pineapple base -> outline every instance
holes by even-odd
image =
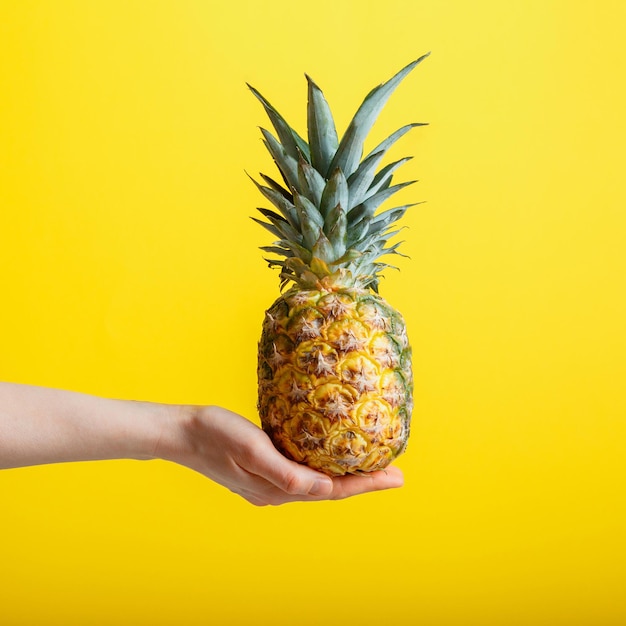
[[[258,407],[263,428],[280,451],[289,458],[332,476],[370,472],[382,469],[405,450],[409,436],[412,399],[411,349],[408,342],[404,320],[384,299],[365,289],[341,288],[334,290],[299,290],[295,288],[282,295],[267,311],[259,344],[258,376],[259,386]]]

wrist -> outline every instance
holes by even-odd
[[[170,429],[169,425],[173,411],[173,405],[143,401],[108,399],[72,394],[76,401],[74,420],[84,432],[84,437],[92,449],[84,452],[85,459],[118,459],[153,460],[161,439]],[[91,406],[83,405],[83,399]]]
[[[190,425],[197,419],[199,407],[192,405],[168,405],[162,404],[157,406],[157,416],[158,428],[146,451],[148,459],[157,459],[176,462],[180,462],[181,458],[186,456],[191,445],[188,435]]]

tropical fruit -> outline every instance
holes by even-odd
[[[365,139],[392,92],[408,73],[429,55],[424,55],[372,90],[360,106],[340,140],[327,101],[319,88],[308,75],[307,142],[300,136],[256,89],[249,87],[263,105],[276,134],[261,128],[264,142],[279,171],[281,183],[262,173],[263,183],[254,182],[273,209],[259,208],[265,220],[253,218],[275,236],[274,244],[264,247],[269,265],[280,269],[282,294],[266,312],[259,344],[258,369],[258,407],[263,428],[285,456],[331,475],[382,470],[405,449],[409,437],[413,386],[410,348],[403,316],[377,294],[380,272],[389,266],[380,257],[398,253],[398,243],[387,244],[398,231],[393,228],[412,203],[380,210],[382,203],[414,181],[392,184],[393,175],[410,157],[380,166],[389,148],[418,123],[404,125],[363,157]]]

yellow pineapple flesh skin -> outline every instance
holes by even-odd
[[[366,289],[340,287],[334,290],[301,290],[294,288],[280,297],[266,313],[259,348],[258,374],[259,382],[259,411],[263,427],[279,450],[289,458],[331,475],[355,474],[383,469],[405,449],[409,435],[412,398],[411,350],[408,342],[404,320],[384,299]]]

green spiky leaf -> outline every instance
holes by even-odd
[[[367,158],[373,154],[381,151],[386,152],[397,141],[409,131],[413,128],[420,126],[424,126],[429,124],[423,123],[413,123],[404,126],[399,129],[393,133],[387,138],[375,147],[365,158]]]
[[[333,247],[323,230],[321,230],[319,236],[312,249],[313,258],[316,258],[326,263],[332,262],[335,258]]]
[[[298,230],[300,226],[298,216],[294,205],[281,193],[272,188],[263,186],[251,177],[251,179],[264,196],[277,208],[278,208],[283,216],[290,224],[294,229]]]
[[[288,155],[278,140],[270,133],[266,129],[260,128],[264,138],[264,144],[270,153],[280,172],[288,188],[298,187],[298,168],[296,159]]]
[[[293,195],[279,183],[270,177],[262,173],[259,174],[263,179],[268,185],[268,186],[282,195],[291,203],[293,203]]]
[[[323,259],[317,256],[314,256],[311,262],[310,267],[311,271],[318,277],[329,276],[331,272],[327,262]]]
[[[262,246],[259,248],[265,252],[280,255],[287,257],[293,257],[295,253],[291,250],[276,246]]]
[[[269,118],[277,133],[280,141],[287,154],[296,160],[298,157],[298,151],[305,155],[307,159],[310,159],[310,152],[307,144],[297,132],[289,126],[289,125],[273,106],[253,87],[248,84],[249,88],[252,92],[263,105]]]
[[[299,188],[301,193],[317,206],[321,203],[322,194],[326,185],[325,179],[320,175],[318,171],[314,168],[301,156],[297,165]]]
[[[389,188],[392,181],[393,173],[401,166],[408,161],[412,159],[412,157],[406,157],[404,158],[389,164],[383,168],[377,173],[372,182],[370,187],[365,195],[364,201],[365,200],[371,197],[375,194]]]
[[[363,160],[355,172],[348,178],[349,194],[349,198],[347,209],[348,211],[358,205],[366,196],[369,189],[374,179],[376,170],[385,153],[384,151],[380,151],[370,155],[370,156]]]
[[[403,217],[407,209],[425,203],[423,202],[416,203],[413,203],[389,209],[383,211],[372,219],[369,223],[368,234],[372,234],[378,232],[382,232]]]
[[[391,196],[399,191],[412,184],[417,181],[409,181],[407,182],[398,184],[390,187],[371,196],[348,213],[348,217],[350,224],[356,223],[362,219],[371,219],[378,207]]]
[[[346,251],[347,219],[346,211],[339,204],[331,210],[326,218],[324,226],[324,230],[333,248],[335,257],[341,257]]]
[[[313,221],[320,229],[324,226],[324,219],[318,209],[317,206],[306,197],[295,192],[294,197],[294,201],[296,208],[299,212],[299,216],[301,223],[307,220]]]
[[[312,166],[326,178],[330,164],[338,147],[338,137],[331,111],[323,93],[309,76],[305,75],[308,82],[308,96],[307,119],[309,144]]]
[[[393,175],[410,157],[381,166],[387,151],[411,129],[422,124],[408,124],[392,133],[362,159],[364,142],[378,115],[395,89],[408,73],[428,55],[424,55],[403,68],[389,80],[370,91],[352,119],[343,137],[339,141],[329,105],[322,92],[308,75],[307,131],[308,145],[260,93],[251,87],[253,93],[263,105],[277,134],[261,129],[264,143],[273,158],[284,181],[284,185],[261,173],[265,185],[253,181],[263,195],[271,202],[275,210],[259,209],[266,221],[253,219],[277,237],[277,241],[261,249],[276,258],[267,259],[269,264],[280,268],[281,289],[293,280],[301,288],[321,288],[338,281],[339,285],[353,284],[377,291],[380,271],[391,265],[379,261],[384,255],[400,255],[398,249],[402,242],[389,245],[388,241],[402,230],[391,228],[412,204],[397,207],[379,212],[379,207],[395,193],[416,181],[392,185]]]
[[[337,167],[326,184],[321,198],[320,207],[320,212],[325,218],[333,208],[340,204],[345,209],[349,201],[349,194],[348,183],[342,170]]]
[[[252,220],[266,229],[275,236],[281,238],[285,235],[272,223],[268,223],[252,216]]]
[[[401,81],[421,62],[429,55],[426,54],[406,66],[386,82],[373,89],[366,97],[354,116],[341,140],[330,167],[331,171],[338,167],[348,176],[355,171],[362,156],[364,142],[378,116],[391,95]]]
[[[300,218],[303,241],[304,246],[311,250],[313,249],[322,231],[322,227],[317,223],[308,217],[306,210],[303,207],[302,203],[298,203],[298,209]]]

